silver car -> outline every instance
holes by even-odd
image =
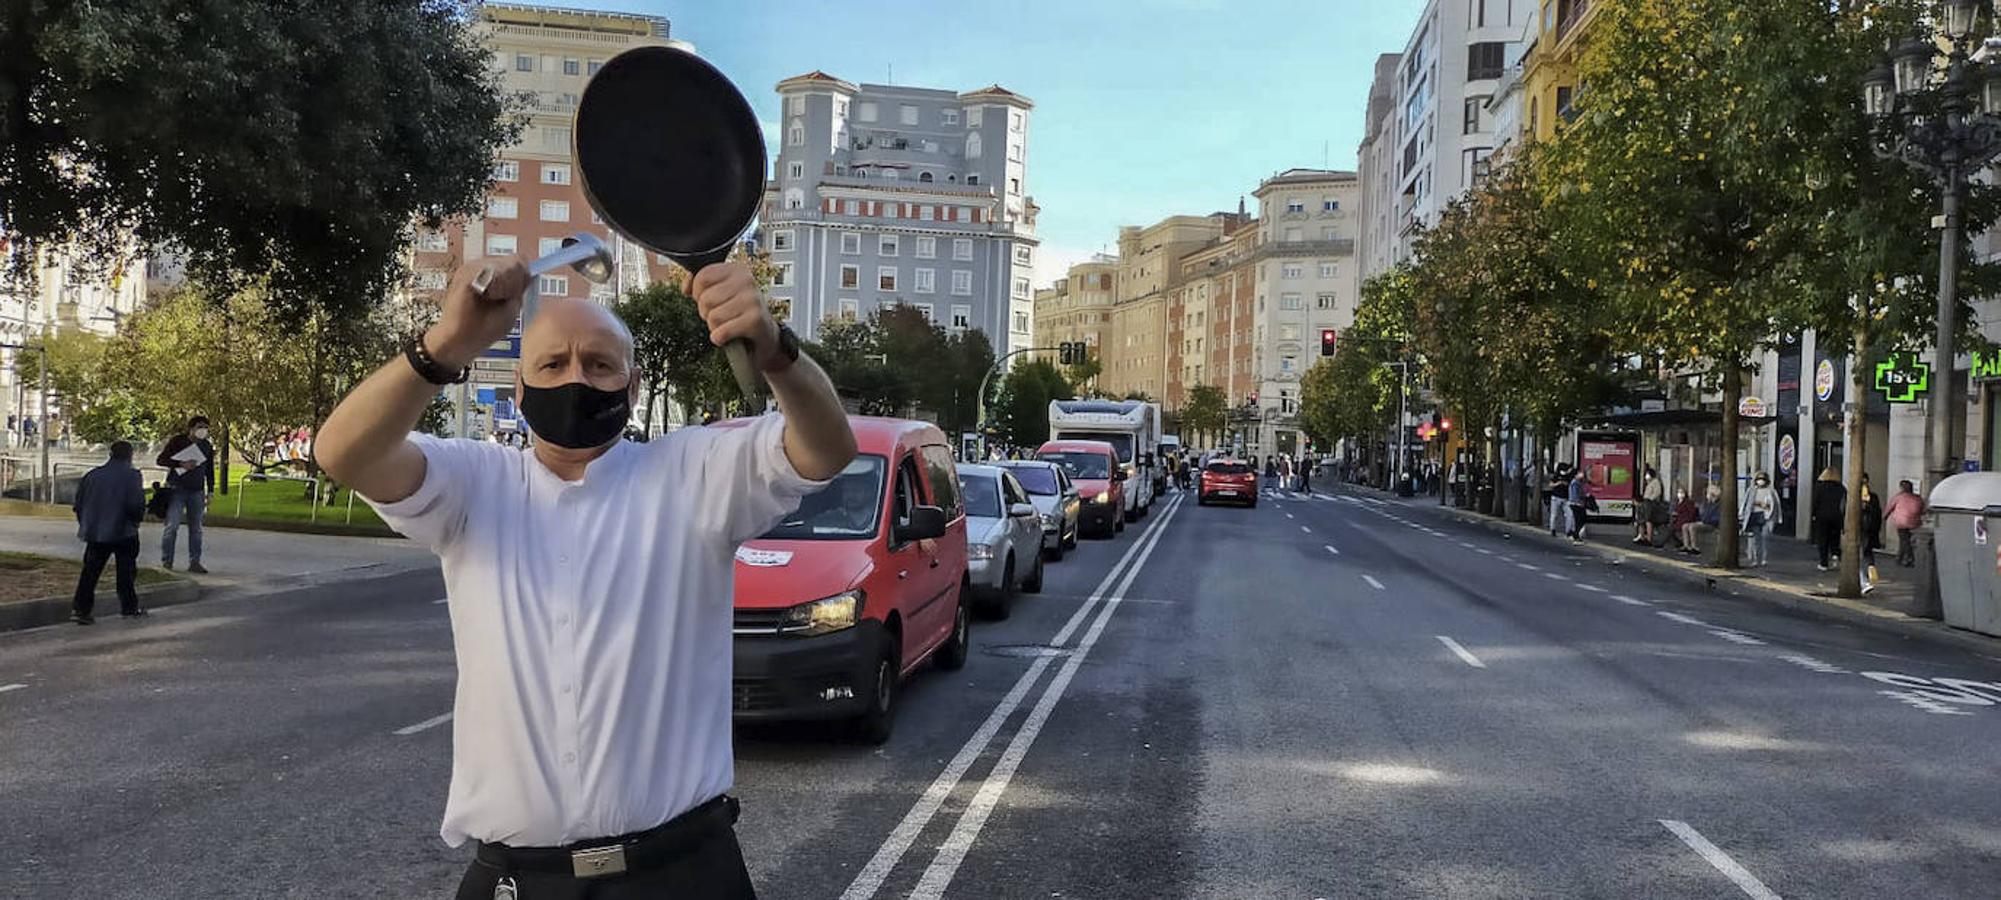
[[[1025,490],[1042,521],[1044,553],[1053,561],[1061,561],[1068,550],[1076,548],[1079,535],[1082,504],[1080,494],[1065,468],[1055,463],[1037,460],[1014,460],[995,464],[1010,471]]]
[[[962,465],[957,467],[965,506],[968,554],[968,577],[979,598],[981,611],[993,618],[1004,619],[1009,615],[1015,592],[1040,593],[1043,584],[1042,521],[1019,482],[1006,469],[985,465]]]

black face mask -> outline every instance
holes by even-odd
[[[570,382],[549,389],[524,385],[520,408],[535,436],[558,446],[571,449],[588,449],[605,445],[618,438],[625,428],[630,415],[629,389],[601,390],[581,382]]]

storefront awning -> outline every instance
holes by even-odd
[[[1688,409],[1613,414],[1584,419],[1587,424],[1593,426],[1608,426],[1642,430],[1680,428],[1705,428],[1721,430],[1723,414],[1719,411]],[[1762,426],[1776,421],[1774,416],[1740,416],[1738,420],[1740,428]]]

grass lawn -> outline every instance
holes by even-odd
[[[81,564],[80,547],[76,558],[58,558],[11,551],[0,551],[0,603],[54,596],[66,596],[74,593]],[[137,571],[136,580],[140,585],[181,580],[177,575],[155,568],[141,566]],[[108,591],[115,583],[115,563],[108,563],[100,587]]]
[[[248,520],[303,522],[312,521],[312,509],[306,495],[307,484],[295,481],[247,481],[233,487],[229,495],[216,494],[211,498],[207,518],[211,520],[236,519],[240,492],[241,519]],[[348,524],[348,501],[352,491],[340,489],[331,505],[319,508],[317,522],[321,524]],[[381,519],[360,497],[354,497],[351,523],[356,526],[383,527]]]

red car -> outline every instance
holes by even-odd
[[[1258,477],[1254,468],[1247,463],[1235,460],[1214,460],[1202,471],[1198,488],[1198,505],[1208,505],[1213,501],[1230,500],[1247,504],[1250,508],[1255,508],[1258,500]]]
[[[1125,529],[1124,507],[1126,472],[1119,462],[1115,448],[1108,442],[1084,440],[1057,440],[1045,443],[1037,450],[1034,458],[1063,465],[1078,490],[1082,503],[1079,530],[1100,537],[1110,537]]]
[[[851,416],[860,454],[827,488],[811,496],[767,534],[738,548],[735,565],[733,712],[739,720],[850,718],[862,738],[880,744],[891,734],[899,683],[933,659],[945,670],[964,666],[969,648],[967,526],[956,471],[944,433],[924,422]]]

